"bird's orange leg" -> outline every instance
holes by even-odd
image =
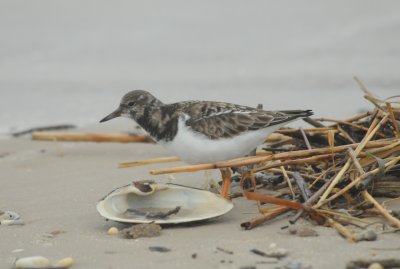
[[[229,194],[230,190],[231,178],[231,172],[229,168],[225,168],[227,169],[220,169],[221,175],[222,175],[222,179],[221,196],[224,197],[226,199],[228,199]]]

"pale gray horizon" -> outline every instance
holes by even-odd
[[[386,97],[400,93],[400,50],[400,1],[204,1],[34,1],[2,1],[0,3],[0,133],[43,125],[71,123],[80,126],[94,124],[117,106],[124,92],[135,89],[148,89],[163,101],[172,102],[194,99],[227,101],[252,106],[262,103],[267,110],[290,109],[313,109],[317,116],[344,117],[371,107],[362,97],[362,93],[352,78],[356,74],[377,96]]]

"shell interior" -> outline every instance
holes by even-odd
[[[101,201],[97,205],[97,209],[100,214],[107,219],[119,222],[128,223],[145,223],[154,222],[160,224],[173,224],[204,220],[220,216],[230,211],[233,207],[232,202],[227,200],[216,194],[210,192],[187,187],[168,184],[155,184],[151,186],[156,190],[149,194],[145,193],[142,194],[132,185],[125,186],[116,190],[108,195]],[[167,212],[179,206],[181,208],[178,212],[165,218],[157,219],[147,217],[142,212],[148,213],[163,212]]]

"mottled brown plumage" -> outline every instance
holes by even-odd
[[[313,114],[309,111],[300,110],[282,111],[268,111],[229,103],[204,101],[189,101],[175,104],[177,113],[180,114],[189,115],[190,118],[184,123],[195,131],[201,133],[212,139],[226,138],[233,137],[247,131],[257,130],[285,122],[294,120],[299,117],[305,117]]]
[[[134,120],[157,141],[164,145],[172,154],[176,154],[183,160],[189,163],[214,162],[242,156],[247,154],[264,141],[269,134],[285,124],[298,118],[312,115],[311,110],[270,111],[222,102],[196,101],[190,101],[168,104],[163,103],[148,92],[139,90],[127,93],[122,99],[119,108],[103,119],[102,122],[121,116],[125,116]]]
[[[122,99],[119,108],[101,121],[102,122],[121,115],[129,117],[136,121],[151,135],[158,140],[172,140],[176,134],[177,123],[179,118],[185,119],[185,124],[194,131],[204,135],[210,139],[230,138],[238,135],[244,132],[257,130],[278,124],[291,121],[300,117],[306,117],[312,115],[311,110],[268,111],[255,108],[222,102],[202,101],[189,101],[169,104],[165,104],[146,91],[137,90],[127,93]]]

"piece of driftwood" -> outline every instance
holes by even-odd
[[[143,142],[148,143],[152,141],[147,135],[139,135],[117,134],[112,134],[108,133],[104,134],[96,133],[84,133],[62,132],[34,132],[32,135],[32,140],[41,141],[57,141],[80,142],[113,142],[122,143]]]
[[[294,172],[293,175],[293,177],[296,183],[299,188],[300,193],[304,200],[305,201],[307,201],[310,197],[312,194],[306,182],[302,176],[301,176],[299,172]]]
[[[174,162],[180,161],[179,157],[173,156],[168,156],[170,157],[152,158],[154,159],[139,160],[137,161],[120,163],[118,166],[120,168],[124,168],[140,166],[146,165],[163,163]]]
[[[256,217],[248,221],[241,223],[241,227],[247,230],[249,230],[257,226],[270,220],[274,219],[279,216],[293,209],[284,206],[280,206],[271,211],[267,213],[263,213],[263,214]]]

